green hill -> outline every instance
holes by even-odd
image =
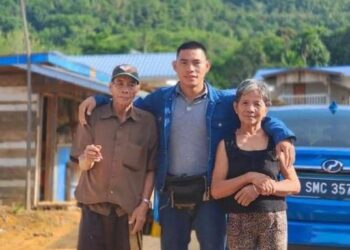
[[[208,46],[213,65],[209,78],[215,85],[225,87],[234,85],[244,78],[252,76],[256,69],[262,67],[301,66],[350,64],[350,24],[350,0],[226,0],[74,0],[29,0],[27,4],[27,12],[30,28],[33,51],[57,50],[69,54],[91,54],[114,53],[174,51],[179,44],[186,40],[200,40]],[[0,54],[20,53],[24,51],[19,3],[17,0],[1,0],[0,17]]]

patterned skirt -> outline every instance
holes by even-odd
[[[278,212],[235,213],[230,213],[228,216],[227,230],[228,244],[230,250],[236,249],[245,250],[255,249],[264,250],[287,250],[287,220],[286,211],[280,211]]]

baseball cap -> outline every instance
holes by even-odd
[[[111,81],[113,81],[115,77],[120,76],[128,76],[132,78],[138,83],[139,83],[139,78],[137,69],[133,66],[128,64],[123,64],[116,66],[113,71]]]

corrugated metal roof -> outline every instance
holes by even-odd
[[[334,73],[340,73],[346,76],[350,77],[350,66],[331,66],[329,67],[321,67],[317,68],[323,71],[326,71]]]
[[[73,61],[63,54],[58,52],[43,52],[39,53],[35,53],[31,54],[31,61],[32,65],[48,65],[46,64],[57,66],[55,67],[63,69],[68,72],[72,72],[91,79],[96,79],[99,81],[108,83],[110,79],[110,76],[104,72],[93,70],[86,64]],[[27,56],[24,54],[13,54],[15,55],[0,56],[0,66],[12,66],[17,65],[26,64],[27,60]]]
[[[172,67],[172,62],[176,57],[176,53],[146,53],[110,55],[94,55],[68,56],[58,52],[44,52],[40,53],[35,53],[31,54],[32,71],[38,73],[69,82],[81,86],[104,92],[108,91],[105,86],[110,80],[113,69],[116,65],[126,63],[131,64],[138,68],[141,80],[149,80],[162,82],[162,84],[174,84],[177,80],[177,76]],[[23,54],[18,55],[12,55],[0,56],[0,66],[11,66],[26,69],[27,56]]]
[[[311,67],[299,68],[301,69],[313,71],[318,71],[335,74],[342,74],[342,75],[350,77],[350,66],[330,66],[328,67]],[[291,71],[296,69],[290,68],[268,68],[264,69],[259,69],[252,78],[257,79],[264,79],[265,76],[278,74],[278,73]]]
[[[139,53],[135,54],[119,54],[97,55],[68,56],[67,56],[70,60],[88,65],[98,71],[101,71],[111,75],[114,67],[117,65],[125,63],[130,64],[134,66],[139,70],[139,74],[141,79],[147,79],[166,78],[176,80],[177,78],[176,72],[172,69],[172,62],[176,57],[176,53]]]
[[[109,93],[108,84],[104,83],[101,82],[97,80],[93,80],[90,78],[70,72],[56,67],[47,66],[43,65],[38,65],[32,64],[31,66],[31,70],[32,72],[47,76],[56,79],[65,81],[73,84],[79,86],[97,91],[105,93]],[[26,70],[28,65],[24,64],[18,64],[16,65],[12,65],[15,67]]]
[[[279,68],[270,68],[268,69],[260,69],[257,71],[256,72],[254,76],[252,77],[255,79],[259,80],[263,80],[265,75],[268,75],[281,72],[286,70],[287,69]]]

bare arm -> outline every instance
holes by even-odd
[[[134,210],[130,218],[129,217],[129,222],[132,226],[132,233],[134,234],[139,231],[141,231],[146,220],[147,212],[149,208],[149,204],[148,203],[144,201],[144,199],[149,200],[151,196],[154,185],[154,171],[148,171],[146,175],[146,176],[142,197],[142,199],[140,203]]]
[[[281,171],[284,178],[285,179],[278,182],[276,182],[275,186],[276,186],[274,195],[280,196],[284,196],[292,194],[296,194],[300,192],[300,182],[297,175],[294,167],[289,167],[287,168],[283,166],[281,166]]]
[[[142,199],[138,207],[136,207],[128,221],[132,226],[132,234],[142,230],[144,224],[146,220],[147,213],[149,206],[149,202],[154,186],[154,178],[155,174],[156,162],[158,146],[158,140],[156,126],[154,119],[150,128],[149,128],[151,132],[148,150],[147,169],[144,186],[143,188]]]
[[[256,185],[257,189],[258,189],[260,194],[269,196],[267,195],[286,196],[292,194],[296,194],[300,192],[300,183],[295,170],[293,166],[292,167],[288,167],[281,165],[281,172],[284,178],[283,180],[279,181],[271,180],[267,180],[263,183],[260,183],[260,185]]]
[[[211,191],[211,195],[216,199],[226,197],[235,193],[242,188],[248,184],[252,183],[254,179],[265,178],[270,178],[262,174],[254,172],[249,172],[241,176],[229,179],[226,179],[228,171],[228,160],[225,147],[223,139],[218,145],[216,157],[215,165],[213,173]]]

